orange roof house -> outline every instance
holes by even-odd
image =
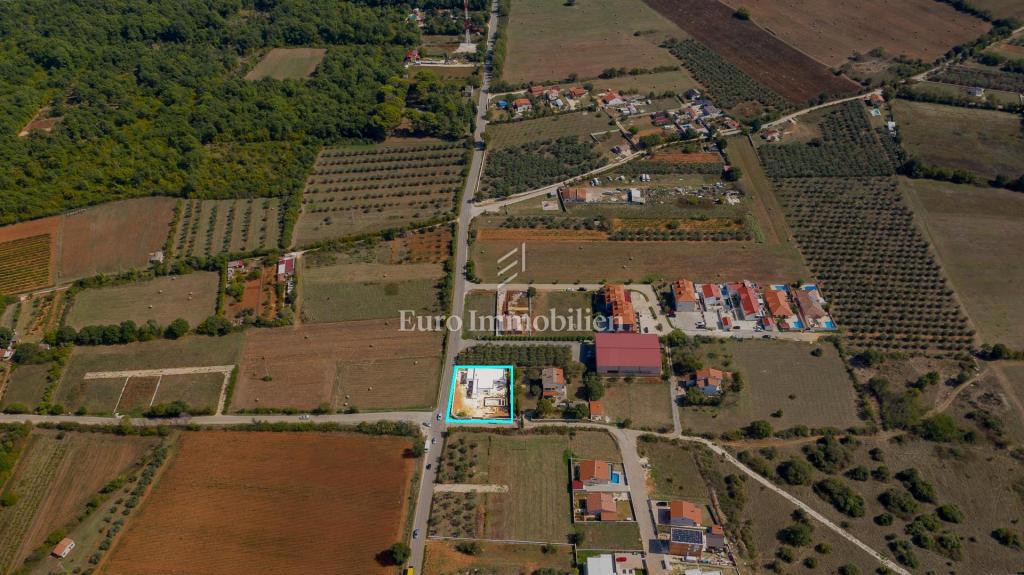
[[[611,464],[605,461],[593,460],[583,460],[578,463],[579,473],[579,480],[585,483],[591,484],[600,483],[608,483],[611,479]]]
[[[789,304],[786,292],[782,290],[766,289],[763,293],[765,302],[772,317],[789,317],[794,315],[792,309]]]
[[[603,404],[600,400],[589,400],[589,406],[590,418],[593,420],[602,420],[605,416],[605,412]]]
[[[618,519],[617,508],[613,495],[607,492],[589,493],[586,498],[586,507],[587,513],[595,516],[602,521],[614,521]]]
[[[566,382],[564,372],[562,368],[554,367],[549,367],[542,370],[542,397],[550,399],[564,399],[566,394]]]
[[[703,519],[703,514],[701,509],[697,506],[687,501],[679,500],[670,502],[669,515],[670,524],[676,526],[701,526]]]
[[[819,303],[813,297],[810,293],[802,290],[797,290],[795,296],[799,308],[807,323],[812,324],[823,318],[827,317],[827,314]]]
[[[680,279],[672,284],[672,290],[676,311],[697,311],[698,297],[693,282],[686,279]]]
[[[540,95],[547,90],[545,87],[540,85],[535,85],[530,87],[528,91],[531,95],[536,97]]]
[[[602,295],[610,321],[609,331],[624,331],[631,332],[636,331],[636,314],[628,292],[624,285],[609,284],[602,287]]]
[[[703,392],[710,395],[717,394],[721,389],[724,381],[726,377],[726,373],[721,370],[713,368],[704,368],[696,371],[690,379],[688,385],[694,385]]]
[[[573,99],[578,99],[586,94],[587,90],[581,86],[572,86],[568,91]]]
[[[64,538],[53,548],[51,552],[55,557],[66,558],[69,553],[75,548],[76,544],[71,538]]]

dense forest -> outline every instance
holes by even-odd
[[[354,140],[380,140],[403,119],[407,98],[415,98],[418,132],[452,138],[464,133],[452,123],[466,117],[465,104],[455,103],[456,88],[434,90],[432,99],[402,78],[404,53],[419,42],[419,32],[408,20],[408,6],[326,0],[107,0],[102,2],[20,0],[0,3],[0,153],[5,167],[0,173],[0,225],[54,213],[74,207],[139,195],[183,195],[206,198],[283,195],[297,192],[319,146]],[[325,47],[328,52],[312,77],[305,80],[244,80],[244,75],[270,47]],[[51,134],[35,131],[25,138],[16,134],[47,105],[41,117],[62,117]]]

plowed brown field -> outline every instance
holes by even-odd
[[[61,219],[57,216],[8,226],[0,227],[0,293],[15,293],[48,286],[54,282],[57,259],[58,233]],[[30,238],[44,236],[47,240],[31,242]],[[40,257],[47,248],[49,254],[48,258]]]
[[[540,242],[567,242],[590,241],[607,241],[608,233],[594,230],[576,230],[512,228],[483,228],[478,231],[478,240],[516,240]]]
[[[657,153],[648,160],[654,162],[664,162],[686,164],[716,164],[722,162],[722,156],[715,152],[698,152],[694,153],[672,152],[666,152],[662,153]]]
[[[405,438],[310,433],[199,432],[184,434],[179,450],[112,551],[104,572],[113,575],[227,575],[259,573],[290,574],[324,573],[339,574],[381,574],[394,572],[394,568],[380,565],[375,556],[400,539],[414,460],[403,457],[411,442]]]
[[[822,64],[773,36],[752,22],[739,20],[733,16],[734,10],[716,0],[643,0],[650,6],[763,85],[797,104],[803,104],[823,93],[836,95],[857,93],[861,86],[843,76],[835,76]]]

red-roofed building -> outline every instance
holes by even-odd
[[[589,407],[590,419],[594,421],[603,421],[605,418],[605,412],[603,404],[600,400],[589,400]]]
[[[636,332],[638,327],[635,309],[632,304],[630,294],[623,285],[609,284],[603,287],[601,292],[604,303],[608,321],[607,330],[618,332]]]
[[[721,301],[722,295],[720,287],[716,284],[700,284],[700,295],[704,302],[705,306],[718,305]]]
[[[535,97],[539,96],[545,92],[547,88],[543,86],[537,85],[533,85],[528,90],[529,94]]]
[[[542,383],[542,396],[547,399],[551,399],[556,401],[560,401],[566,399],[566,382],[563,369],[556,367],[543,368],[541,377]]]
[[[76,544],[71,538],[64,538],[52,549],[51,554],[57,557],[64,558],[75,548]]]
[[[746,320],[752,320],[761,314],[761,308],[758,296],[757,290],[749,285],[744,284],[738,286],[736,290],[739,300],[739,304],[737,308],[742,318]]]
[[[701,508],[687,501],[680,500],[670,501],[669,512],[669,521],[672,526],[700,526],[703,521],[703,514]]]
[[[283,257],[279,259],[276,270],[277,280],[279,282],[283,282],[294,275],[296,261],[294,257]]]
[[[586,498],[586,509],[587,513],[594,516],[601,521],[614,521],[618,519],[617,508],[616,503],[612,494],[605,492],[589,493]]]
[[[532,105],[531,101],[527,98],[519,98],[514,100],[512,104],[513,110],[517,113],[528,111],[532,109]]]
[[[721,391],[722,385],[726,377],[726,373],[721,370],[713,368],[703,368],[696,371],[689,379],[687,383],[688,386],[695,386],[707,395],[713,395],[717,394]]]
[[[578,464],[578,480],[587,485],[608,484],[611,480],[611,474],[612,464],[605,461],[593,460],[581,460]]]
[[[579,99],[587,94],[587,90],[581,86],[572,86],[568,91],[571,98],[575,99]]]
[[[798,307],[806,325],[810,326],[814,326],[821,320],[828,317],[828,315],[820,304],[809,292],[801,290],[797,290],[795,296]]]
[[[614,106],[623,104],[624,102],[621,97],[616,91],[610,91],[606,93],[601,97],[602,103],[606,106]]]
[[[782,290],[770,289],[766,289],[763,293],[765,303],[771,317],[776,317],[785,318],[794,315],[792,309],[789,304],[786,292]]]
[[[693,282],[686,279],[680,279],[672,284],[672,292],[676,311],[687,311],[689,312],[698,311],[698,297]]]
[[[596,368],[598,373],[605,374],[630,374],[659,375],[662,370],[662,361],[660,343],[657,336],[653,334],[615,333],[597,333],[595,337],[596,357]]]

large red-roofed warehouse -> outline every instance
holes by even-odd
[[[653,334],[619,333],[599,333],[595,335],[596,357],[596,368],[598,373],[605,374],[626,374],[659,375],[662,370],[662,364],[660,344],[658,337]]]

